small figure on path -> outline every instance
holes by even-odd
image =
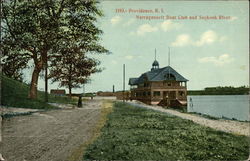
[[[82,96],[79,96],[78,103],[78,107],[82,107]]]
[[[189,100],[190,102],[190,107],[193,107],[193,104],[191,96]]]

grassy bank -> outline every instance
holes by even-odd
[[[11,79],[4,76],[1,76],[2,83],[1,88],[2,88],[1,95],[2,105],[7,106],[14,107],[27,108],[46,109],[54,108],[55,107],[44,102],[44,96],[45,98],[44,92],[38,91],[38,96],[35,100],[27,98],[29,91],[29,87],[27,84],[16,81]],[[52,95],[49,95],[49,102],[60,103],[69,103],[76,104],[77,100],[73,99],[69,99],[68,97],[56,97]]]
[[[132,106],[120,103],[115,103],[112,113],[108,115],[108,119],[105,125],[102,129],[102,134],[94,143],[89,146],[85,152],[84,159],[97,160],[245,160],[248,158],[249,148],[248,138],[244,136],[238,136],[223,132],[218,131],[196,124],[191,121],[182,119],[162,113]]]

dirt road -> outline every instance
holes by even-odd
[[[100,117],[102,104],[102,100],[91,100],[86,103],[83,108],[54,110],[50,111],[35,113],[31,115],[14,117],[4,120],[2,130],[3,140],[0,151],[6,160],[7,161],[61,161],[80,160],[82,157],[82,148],[89,140],[92,137],[94,129]]]

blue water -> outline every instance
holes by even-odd
[[[225,117],[231,119],[235,119],[243,121],[250,121],[249,96],[250,95],[207,95],[205,96],[188,96],[188,104],[187,102],[188,107],[187,108],[188,112],[195,112],[204,114],[220,118]]]

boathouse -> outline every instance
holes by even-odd
[[[132,100],[137,100],[143,102],[147,104],[157,105],[172,106],[177,106],[186,105],[187,99],[187,81],[189,81],[176,71],[170,66],[162,67],[164,68],[159,68],[159,62],[155,59],[152,65],[152,66],[151,70],[144,73],[139,77],[137,78],[130,78],[129,81],[130,89],[131,93],[130,98]]]

